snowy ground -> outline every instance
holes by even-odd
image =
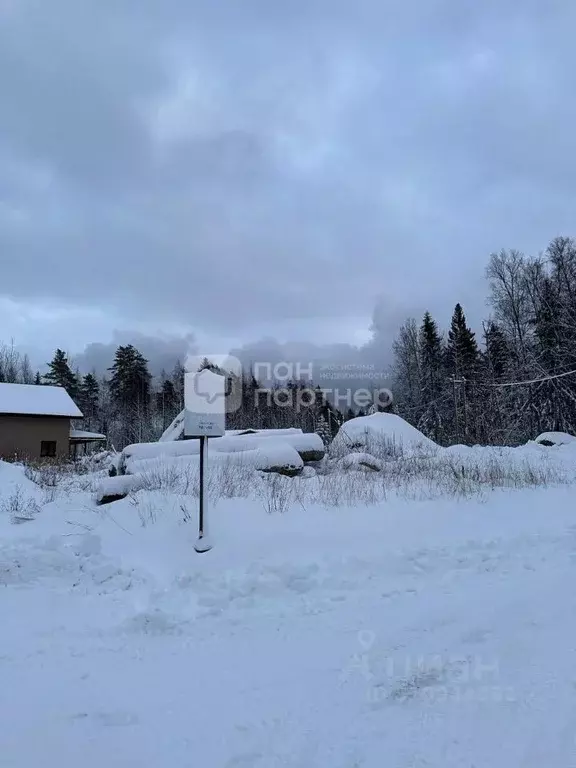
[[[10,497],[18,485],[24,496],[44,506],[29,523],[11,524],[5,507],[0,522],[0,768],[159,768],[383,768],[569,768],[576,763],[576,526],[573,485],[491,492],[479,498],[410,500],[393,495],[375,506],[326,508],[296,504],[284,514],[267,515],[256,498],[223,500],[211,512],[215,548],[205,555],[194,554],[195,520],[183,524],[182,498],[143,491],[137,494],[140,514],[130,499],[97,509],[88,491],[59,496],[52,502],[15,467],[0,463],[0,501]],[[141,527],[142,507],[156,523]]]

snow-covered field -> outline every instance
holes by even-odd
[[[256,477],[239,498],[222,498],[209,510],[214,549],[200,556],[192,550],[196,536],[196,499],[163,490],[142,490],[112,505],[95,506],[96,477],[82,476],[40,489],[19,467],[0,463],[0,768],[197,768],[569,768],[576,765],[576,452],[571,445],[547,448],[534,445],[503,451],[455,448],[443,452],[446,469],[405,464],[403,470],[337,472],[324,478],[309,471],[304,478]],[[269,515],[275,501],[287,511]],[[281,496],[291,482],[298,493]]]

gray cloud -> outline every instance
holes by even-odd
[[[223,5],[205,0],[120,0],[114,3],[26,0],[0,4],[0,260],[0,295],[18,303],[94,307],[119,319],[123,327],[175,325],[215,335],[257,338],[306,323],[311,339],[319,330],[369,317],[377,300],[388,316],[380,341],[393,335],[392,320],[428,309],[443,315],[460,299],[473,322],[483,311],[483,268],[490,250],[513,246],[536,251],[558,232],[571,233],[576,169],[572,132],[576,111],[571,48],[576,9],[568,0],[468,3],[451,0],[415,0],[402,4],[364,0],[352,6],[343,0],[250,1]],[[93,338],[103,337],[95,322]]]
[[[149,369],[154,376],[158,376],[163,370],[168,373],[172,371],[177,361],[184,364],[187,354],[195,354],[198,350],[194,336],[190,334],[185,336],[168,335],[160,336],[151,336],[133,331],[115,331],[113,340],[108,343],[93,342],[86,346],[82,353],[73,355],[72,360],[73,365],[78,367],[83,374],[94,369],[100,375],[110,375],[106,372],[112,366],[116,349],[119,345],[134,344],[149,362]]]

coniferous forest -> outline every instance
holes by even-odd
[[[486,271],[488,312],[480,328],[470,328],[463,305],[456,303],[445,327],[426,310],[420,320],[408,319],[400,328],[393,344],[393,360],[389,380],[394,396],[392,409],[441,445],[456,443],[506,445],[520,444],[547,430],[576,433],[576,240],[558,236],[540,256],[528,256],[512,249],[491,255]],[[57,348],[45,374],[35,373],[27,355],[21,355],[13,345],[0,345],[0,381],[64,386],[84,413],[82,428],[107,434],[110,444],[119,449],[130,443],[157,439],[184,407],[184,366],[176,360],[173,369],[152,378],[146,358],[131,344],[117,347],[113,363],[103,376],[94,371],[82,375],[70,361],[65,351]],[[234,383],[242,388],[242,406],[226,418],[229,429],[301,427],[304,431],[317,431],[327,443],[344,420],[366,413],[360,409],[337,409],[318,389],[314,398],[296,396],[299,389],[310,390],[311,382],[293,381],[276,386],[273,398],[249,370]],[[214,367],[207,359],[203,365]]]
[[[543,431],[576,432],[576,243],[572,238],[558,237],[552,241],[544,253],[538,256],[528,256],[512,249],[491,255],[486,271],[489,313],[480,330],[469,328],[462,305],[456,303],[446,332],[441,330],[437,320],[427,312],[419,324],[411,318],[402,326],[394,345],[393,388],[398,412],[439,443],[502,444],[515,445],[534,438]]]

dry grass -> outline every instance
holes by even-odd
[[[206,496],[211,505],[223,499],[252,497],[269,514],[281,514],[296,506],[350,507],[377,505],[394,496],[414,500],[482,497],[494,489],[536,488],[575,482],[576,476],[546,456],[526,456],[521,453],[481,450],[477,453],[458,454],[442,450],[416,456],[391,457],[390,444],[385,441],[375,453],[381,461],[381,471],[364,471],[360,465],[344,471],[337,457],[331,456],[316,465],[317,474],[291,478],[273,473],[259,473],[238,454],[226,460],[209,461],[206,474]],[[130,494],[129,499],[137,510],[143,525],[152,524],[163,511],[172,509],[185,520],[189,519],[199,493],[199,470],[197,462],[167,460],[152,462],[138,472],[143,481],[139,487],[148,492],[160,492],[157,496]],[[105,474],[105,469],[88,474],[69,463],[46,462],[26,465],[25,475],[43,489],[45,502],[52,501],[61,494],[92,490]],[[19,494],[4,501],[2,510],[15,518],[32,519],[37,509]]]
[[[178,462],[169,460],[157,460],[138,473],[143,479],[142,489],[149,491],[162,491],[187,496],[199,497],[199,468],[197,463]],[[241,458],[235,457],[208,464],[205,475],[205,490],[207,497],[213,501],[223,498],[245,497],[249,496],[254,487],[254,470],[252,465],[243,462]]]
[[[17,486],[11,494],[0,501],[0,514],[5,514],[9,516],[10,520],[13,524],[18,524],[34,520],[36,516],[40,511],[40,507],[35,498],[25,493],[20,486]]]
[[[206,475],[206,494],[212,504],[223,498],[247,498],[255,495],[267,513],[284,513],[296,504],[300,506],[317,505],[328,507],[345,507],[375,505],[385,501],[392,495],[414,500],[441,498],[459,498],[482,497],[486,492],[499,488],[515,489],[556,485],[572,481],[559,467],[546,460],[525,460],[507,461],[497,454],[472,458],[439,452],[434,454],[392,459],[383,462],[381,471],[362,471],[361,466],[344,472],[336,459],[325,461],[316,476],[290,478],[274,473],[258,473],[249,465],[244,465],[238,458],[209,465]],[[197,498],[199,493],[198,465],[166,461],[156,463],[142,473],[144,480],[143,489],[188,497]]]

